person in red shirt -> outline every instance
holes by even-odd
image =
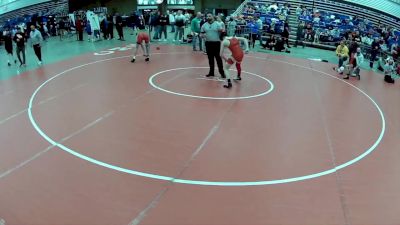
[[[75,23],[76,23],[76,30],[78,34],[78,41],[83,41],[83,22],[80,17],[81,16],[77,16],[77,19]]]
[[[131,61],[133,63],[135,62],[139,47],[140,46],[143,52],[144,57],[146,62],[149,62],[150,58],[149,59],[150,51],[150,38],[148,33],[145,28],[145,24],[144,21],[143,16],[141,16],[140,21],[138,25],[139,32],[137,36],[137,42],[135,47],[134,48],[134,53],[133,57]]]
[[[230,75],[230,71],[229,70],[234,63],[236,65],[237,73],[237,78],[234,80],[241,80],[241,61],[242,63],[244,57],[244,53],[248,53],[249,49],[248,39],[241,37],[227,37],[227,36],[226,32],[222,32],[220,38],[221,36],[221,48],[220,53],[221,57],[225,62],[224,71],[226,75],[227,80],[227,84],[222,87],[227,88],[231,88],[232,86]],[[225,49],[229,49],[231,53],[231,56],[227,57],[224,54]],[[243,42],[245,46],[245,51],[242,50],[240,43]]]

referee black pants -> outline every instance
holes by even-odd
[[[225,76],[223,66],[222,59],[220,55],[220,44],[222,44],[218,41],[214,42],[210,41],[206,41],[205,44],[206,50],[208,57],[210,69],[208,76],[214,76],[214,72],[215,66],[214,58],[216,60],[219,72],[222,77],[225,78]]]

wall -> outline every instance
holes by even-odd
[[[135,0],[70,0],[70,11],[74,11],[80,9],[92,9],[96,7],[107,7],[110,13],[112,13],[113,9],[122,14],[131,14],[137,7],[137,1]]]
[[[195,10],[196,11],[202,11],[210,9],[222,9],[235,10],[242,2],[242,0],[194,0]]]
[[[242,1],[240,0],[203,0],[203,8],[201,9],[235,9],[240,5]]]
[[[114,7],[119,13],[128,15],[130,14],[137,9],[137,1],[135,0],[111,0],[113,1],[106,2],[104,6],[108,8],[108,10],[113,10]]]

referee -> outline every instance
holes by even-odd
[[[214,16],[210,13],[208,13],[207,16],[207,23],[203,24],[201,28],[201,32],[206,41],[205,42],[206,51],[207,53],[209,62],[210,70],[206,77],[210,77],[214,76],[214,71],[215,65],[214,58],[216,59],[218,67],[219,73],[220,73],[222,78],[225,78],[225,73],[224,73],[222,60],[220,54],[220,32],[221,32],[223,28],[221,27],[219,23],[214,20]]]

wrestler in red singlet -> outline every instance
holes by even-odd
[[[229,44],[228,48],[231,52],[232,54],[232,58],[236,61],[234,62],[230,57],[227,62],[227,63],[231,65],[235,63],[235,62],[240,63],[242,62],[244,55],[244,53],[240,45],[240,44],[239,40],[235,38],[230,38],[232,39],[229,39],[230,44]]]
[[[220,37],[222,42],[221,43],[220,53],[221,57],[226,63],[225,67],[224,68],[225,74],[227,78],[227,84],[223,86],[226,88],[231,88],[232,86],[230,74],[230,67],[234,64],[236,65],[237,73],[237,78],[234,80],[241,80],[241,63],[243,60],[244,56],[244,52],[240,45],[242,41],[243,42],[245,46],[246,53],[247,53],[249,48],[247,39],[242,37],[226,37],[226,32],[223,32]],[[229,49],[231,53],[230,57],[224,55],[224,51],[225,49]]]
[[[138,26],[139,30],[140,30],[137,36],[136,46],[134,48],[134,52],[133,57],[131,61],[133,64],[136,60],[136,57],[138,52],[139,46],[140,46],[143,52],[145,59],[146,62],[149,62],[150,58],[149,59],[150,51],[150,38],[148,32],[147,33],[145,26],[144,19],[145,18],[141,17],[140,22]]]
[[[150,42],[150,39],[148,33],[146,31],[142,31],[138,34],[137,39],[137,44],[142,44],[143,42],[143,40],[146,44]]]

